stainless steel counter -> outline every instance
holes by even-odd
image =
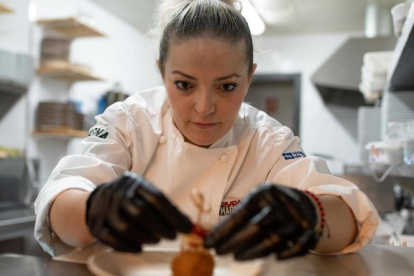
[[[3,240],[22,236],[26,235],[27,231],[31,231],[33,233],[34,224],[36,219],[34,211],[32,208],[18,208],[20,209],[9,210],[0,212],[0,240]]]
[[[284,262],[272,262],[269,271],[266,276],[274,275],[283,276],[323,276],[327,275],[342,276],[401,276],[414,275],[414,248],[406,247],[400,247],[376,245],[369,245],[356,254],[351,254],[336,256],[322,256],[310,254],[304,257]]]
[[[34,227],[36,218],[33,207],[32,208],[22,206],[11,209],[3,210],[0,211],[0,253],[8,253],[25,254],[39,256],[46,256],[47,254],[42,249],[34,237]]]
[[[321,256],[312,254],[308,254],[307,256],[281,262],[277,261],[272,258],[268,263],[268,268],[265,276],[326,276],[330,275],[339,276],[401,276],[414,275],[414,248],[410,248],[374,245],[369,245],[359,252],[361,253],[336,256]],[[71,275],[88,276],[92,275],[85,265],[57,261],[47,258],[32,257],[20,255],[0,255],[0,275],[29,276],[54,276]]]
[[[70,263],[52,260],[51,258],[45,258],[29,256],[10,254],[4,254],[0,256],[0,275],[9,276],[66,276],[64,275],[71,276],[75,275],[78,276],[89,276],[93,275],[88,270],[86,265]]]

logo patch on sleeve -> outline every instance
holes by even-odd
[[[301,158],[305,158],[307,156],[301,151],[297,151],[295,152],[283,153],[282,156],[283,156],[285,160],[289,160]]]
[[[105,129],[97,127],[93,128],[89,131],[89,132],[88,136],[93,136],[104,139],[107,138],[107,137],[109,134]]]
[[[243,201],[241,200],[233,200],[235,201],[222,202],[220,208],[219,212],[219,216],[226,216],[232,214],[239,206],[239,204]]]

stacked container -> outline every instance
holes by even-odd
[[[38,107],[36,115],[36,129],[41,131],[62,130],[68,129],[81,130],[83,129],[83,114],[76,112],[76,105],[72,103],[41,102]]]

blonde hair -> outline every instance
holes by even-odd
[[[253,64],[253,45],[251,33],[247,22],[241,14],[242,6],[240,0],[162,0],[159,4],[157,12],[158,16],[157,40],[159,44],[159,56],[161,73],[164,74],[164,67],[165,61],[168,55],[169,46],[171,41],[179,42],[201,37],[219,38],[231,42],[235,42],[244,41],[246,48],[246,56],[249,66],[249,70],[252,70]]]

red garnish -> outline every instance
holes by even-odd
[[[192,232],[195,234],[199,236],[203,239],[207,236],[207,230],[198,225],[194,224],[193,223]]]

